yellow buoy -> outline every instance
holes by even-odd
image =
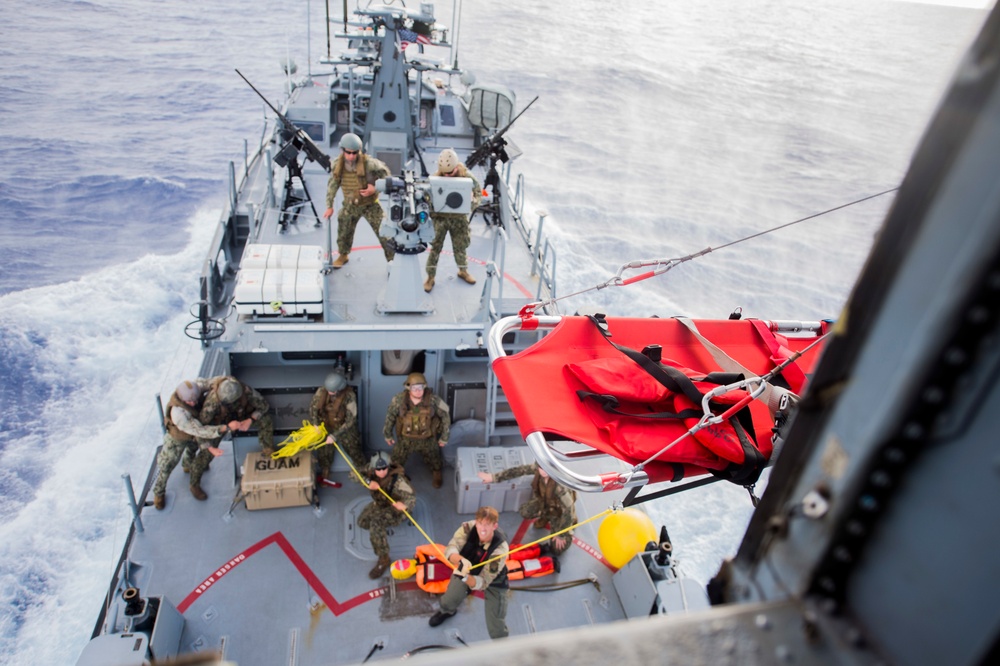
[[[401,559],[392,563],[390,571],[393,578],[397,580],[404,580],[413,576],[416,572],[416,561],[409,559]]]
[[[621,568],[637,554],[644,551],[647,543],[658,540],[656,528],[647,514],[635,508],[628,508],[611,514],[602,521],[598,531],[598,542],[604,558],[614,567]]]

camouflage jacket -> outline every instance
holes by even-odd
[[[204,424],[220,425],[233,420],[242,420],[248,418],[258,419],[271,409],[266,400],[254,389],[243,383],[243,394],[234,404],[224,404],[218,395],[218,388],[221,384],[221,378],[211,379],[213,387],[206,397],[198,420]]]
[[[309,410],[311,422],[317,425],[324,422],[329,434],[333,435],[335,439],[339,439],[343,433],[354,430],[357,426],[357,400],[354,392],[349,386],[335,396],[330,396],[325,387],[320,387],[313,396]]]
[[[382,489],[395,501],[403,502],[409,512],[413,511],[416,499],[415,493],[406,476],[402,466],[393,464],[389,468],[389,472],[386,477],[381,479],[375,474],[375,470],[370,466],[359,471],[367,482],[376,481]],[[370,490],[374,502],[387,507],[391,506],[389,500],[378,490]]]
[[[414,406],[409,401],[409,392],[404,390],[393,397],[388,408],[383,433],[384,439],[401,439],[405,436],[401,432],[397,437],[397,425],[401,416],[411,412],[413,407],[430,409],[433,416],[432,421],[432,437],[437,441],[447,442],[450,435],[450,411],[446,402],[428,388],[419,404]],[[402,432],[402,427],[398,428]]]
[[[338,191],[343,187],[345,198],[344,205],[356,204],[363,205],[376,202],[379,196],[375,194],[358,201],[348,201],[348,195],[352,197],[361,186],[361,180],[368,184],[372,184],[379,179],[388,178],[391,174],[389,167],[376,158],[362,153],[358,157],[356,168],[353,172],[347,169],[343,155],[339,156],[334,162],[328,184],[326,199],[326,208],[332,208]],[[348,177],[355,180],[349,185],[344,180]]]
[[[542,512],[559,517],[553,520],[551,525],[553,533],[569,527],[577,522],[575,508],[576,492],[560,484],[550,477],[544,479],[539,472],[539,467],[536,463],[509,468],[493,476],[495,482],[500,482],[524,476],[532,475],[532,497],[540,500],[542,504]]]

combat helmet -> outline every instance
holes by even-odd
[[[422,384],[426,386],[427,382],[426,378],[423,373],[415,372],[411,372],[407,377],[404,383],[404,388],[408,389],[411,385],[418,384]]]
[[[231,404],[239,400],[243,393],[243,386],[239,381],[231,377],[227,377],[220,385],[218,389],[218,395],[220,400],[226,404]]]
[[[327,391],[334,393],[343,390],[347,385],[346,379],[342,373],[338,372],[332,372],[325,378],[324,385]]]
[[[179,399],[185,402],[197,402],[201,397],[202,393],[201,389],[196,382],[188,381],[184,381],[176,388],[175,392]]]
[[[438,168],[440,173],[449,173],[457,167],[459,163],[459,159],[455,151],[450,148],[445,148],[440,154],[438,160]]]
[[[344,150],[361,151],[363,146],[362,141],[359,136],[353,133],[347,133],[340,138],[339,147]]]
[[[386,459],[381,452],[371,457],[370,463],[371,467],[376,471],[389,468],[389,463]]]

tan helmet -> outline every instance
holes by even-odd
[[[415,384],[422,384],[426,386],[427,382],[426,377],[422,373],[416,372],[411,372],[407,377],[404,383],[404,387],[407,388]]]
[[[188,381],[183,381],[178,386],[175,392],[180,400],[187,402],[196,402],[201,398],[202,392],[196,382]]]
[[[440,154],[438,160],[438,170],[442,173],[449,173],[455,169],[460,163],[459,159],[455,151],[450,148],[445,148]]]
[[[228,377],[219,385],[218,392],[219,399],[226,404],[231,404],[239,400],[243,393],[243,386],[236,378]]]

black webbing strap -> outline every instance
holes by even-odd
[[[605,411],[614,414],[638,418],[651,419],[675,419],[700,418],[703,414],[700,409],[689,409],[678,412],[660,412],[638,413],[623,411],[619,409],[620,403],[616,396],[608,394],[600,394],[577,389],[576,393],[580,401],[591,400],[600,404]]]
[[[605,315],[599,313],[594,315],[587,315],[607,342],[632,360],[665,387],[674,393],[683,395],[699,406],[704,395],[694,384],[691,378],[675,368],[658,363],[639,351],[614,343]],[[732,463],[723,470],[708,470],[711,474],[743,486],[755,483],[766,465],[766,460],[755,443],[752,416],[747,405],[734,416],[728,419],[740,442],[744,455],[743,464]],[[745,378],[742,373],[726,372],[712,372],[702,380],[723,385],[737,382]],[[616,403],[609,409],[611,402],[617,403],[617,397],[606,395],[591,394],[604,404],[605,411],[636,418],[643,418],[643,415],[618,411]],[[669,416],[665,413],[657,413],[645,418],[688,418],[688,416]],[[700,418],[703,414],[698,410],[691,416]],[[578,395],[582,401],[586,392],[577,391]],[[697,410],[683,410],[684,415]]]

